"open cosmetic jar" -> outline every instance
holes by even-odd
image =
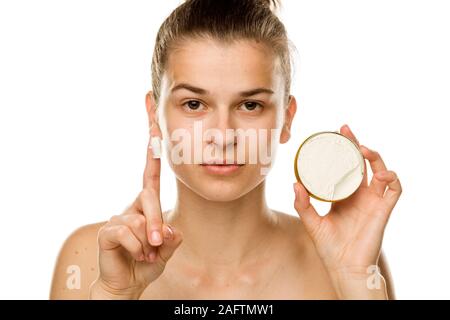
[[[352,195],[358,188],[363,180],[364,174],[365,160],[357,144],[345,136],[337,132],[331,131],[325,131],[316,133],[308,137],[300,146],[296,154],[294,164],[294,168],[297,181],[301,183],[312,197],[318,200],[329,202],[335,202],[343,200]]]

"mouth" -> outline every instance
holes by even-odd
[[[204,163],[200,165],[205,169],[207,173],[218,175],[229,175],[239,171],[244,165],[245,164],[231,163],[230,164],[224,163]]]

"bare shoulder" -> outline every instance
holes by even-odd
[[[50,296],[50,299],[87,299],[90,285],[97,277],[98,273],[97,260],[97,237],[99,229],[107,222],[100,222],[83,226],[77,229],[70,234],[63,244],[58,255],[53,274]]]
[[[278,224],[277,226],[280,237],[298,252],[297,256],[302,259],[306,258],[309,260],[313,260],[317,261],[318,256],[312,240],[306,230],[301,220],[298,215],[294,215],[275,210],[272,210],[278,218]]]
[[[311,263],[319,263],[318,257],[314,245],[305,228],[300,218],[290,214],[278,211],[272,210],[276,215],[278,219],[277,229],[278,238],[282,251],[285,257],[289,257],[292,261],[293,264],[300,264],[304,266]]]
[[[306,231],[300,218],[296,216],[276,210],[271,211],[278,217],[278,222],[277,226],[279,231],[292,242],[294,240],[301,242],[296,244],[304,243],[305,239],[306,241],[310,240],[309,237],[304,238]]]
[[[281,247],[276,250],[280,255],[277,259],[283,263],[282,270],[284,271],[279,273],[279,278],[276,284],[281,287],[276,290],[283,292],[284,299],[336,299],[335,291],[331,284],[328,274],[315,248],[313,241],[309,236],[299,216],[294,215],[274,210],[271,210],[278,216],[278,233]]]

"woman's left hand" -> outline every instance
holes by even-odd
[[[395,172],[387,170],[386,166],[378,153],[360,144],[348,126],[344,125],[340,128],[340,133],[351,139],[359,146],[364,158],[368,160],[373,174],[370,184],[368,182],[366,165],[363,180],[357,191],[348,198],[332,204],[329,212],[324,216],[320,216],[310,202],[310,196],[302,184],[298,182],[293,185],[296,195],[294,206],[300,216],[305,228],[312,239],[319,255],[332,278],[336,276],[336,279],[352,279],[364,274],[367,279],[368,268],[376,266],[380,255],[384,231],[391,213],[401,194],[402,188],[399,180]]]

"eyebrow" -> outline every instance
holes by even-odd
[[[206,95],[210,93],[207,90],[187,84],[188,83],[181,83],[171,88],[171,93],[175,92],[177,90],[185,89],[201,95]],[[257,88],[249,90],[239,92],[240,97],[247,97],[255,95],[261,93],[273,94],[274,92],[273,90],[266,88]]]

